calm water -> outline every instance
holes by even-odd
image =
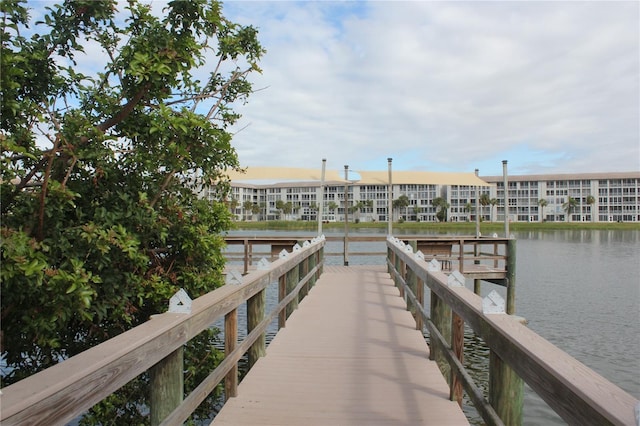
[[[517,239],[517,261],[516,306],[517,314],[528,319],[528,327],[634,396],[640,398],[640,231],[555,231],[513,233]],[[524,425],[559,425],[566,424],[532,391],[525,386]],[[487,348],[469,332],[465,354],[467,365],[479,381],[488,376]],[[359,257],[351,255],[350,265],[365,264],[382,264],[385,256]],[[350,243],[350,251],[384,251],[382,242],[372,247],[371,243]],[[483,282],[483,295],[494,289],[504,295],[504,288]],[[342,243],[329,241],[326,252],[342,252]],[[327,264],[343,264],[342,256],[326,258]],[[481,423],[473,408],[465,408],[475,424]],[[268,297],[270,306],[276,303],[277,292],[274,288]],[[273,231],[249,231],[242,234],[273,235]],[[277,324],[273,324],[268,334],[274,334]],[[296,235],[296,231],[278,233]],[[361,233],[372,234],[371,229]]]

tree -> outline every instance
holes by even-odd
[[[282,200],[281,199],[276,201],[276,208],[279,212],[280,220],[282,220],[282,214],[285,209],[285,207],[286,203]]]
[[[490,196],[488,193],[484,193],[480,195],[479,201],[480,205],[484,208],[492,203],[491,202]],[[490,219],[491,217],[491,212],[490,214]]]
[[[335,214],[335,210],[340,206],[334,201],[330,201],[328,204],[328,209],[334,214]]]
[[[404,195],[400,195],[398,199],[394,200],[393,199],[392,205],[393,209],[399,211],[404,208],[405,209],[410,205],[410,201],[408,197],[407,196],[403,194]],[[406,212],[405,210],[405,214],[406,216]]]
[[[492,223],[493,219],[493,212],[495,208],[495,206],[499,203],[498,199],[494,198],[493,197],[490,201],[491,208],[490,213],[490,220]]]
[[[436,218],[441,222],[447,222],[447,210],[449,209],[450,205],[444,197],[435,197],[431,202],[432,206],[436,207]]]
[[[467,221],[470,221],[470,213],[474,211],[474,208],[471,202],[467,202],[464,208],[465,212],[469,213],[467,216]]]
[[[544,217],[544,208],[548,205],[548,201],[545,199],[539,199],[538,204],[541,208],[541,213],[540,215],[543,221],[545,220]]]
[[[233,218],[235,219],[236,216],[235,215],[236,210],[239,204],[239,200],[233,197],[229,200],[228,205]]]
[[[575,198],[571,197],[568,197],[567,202],[563,203],[562,207],[565,211],[567,215],[567,221],[571,222],[571,213],[574,211],[578,204],[578,202]]]
[[[247,219],[248,221],[248,214],[252,212],[253,207],[254,203],[250,200],[245,200],[242,205],[243,207],[243,213],[245,222]]]
[[[33,24],[22,1],[1,2],[2,22],[0,59],[2,176],[0,184],[2,221],[1,303],[2,355],[11,371],[3,380],[6,385],[80,352],[145,321],[153,314],[166,311],[169,298],[182,286],[193,299],[223,283],[222,232],[231,226],[229,211],[223,202],[230,195],[226,171],[240,167],[227,128],[240,118],[231,106],[245,101],[252,90],[248,75],[259,70],[257,63],[264,52],[254,28],[227,21],[218,2],[169,1],[160,19],[151,14],[150,7],[132,0],[127,2],[78,0],[48,6],[42,22]],[[115,394],[87,416],[111,421],[117,417],[119,423],[140,424],[143,420],[138,408],[146,406],[143,389],[136,383],[128,385],[127,394]],[[191,388],[208,368],[195,368],[196,362],[208,367],[219,358],[215,351],[188,348],[185,354],[186,388]],[[95,74],[82,75],[75,63],[85,55],[84,45],[91,45]],[[211,186],[217,195],[212,202],[197,197],[203,186]],[[206,332],[197,339],[210,343],[215,336]],[[215,58],[216,63],[207,64],[207,58]]]
[[[586,198],[585,202],[589,205],[590,209],[591,221],[595,221],[595,215],[593,211],[592,206],[595,202],[595,197],[592,195],[588,195]]]
[[[253,204],[252,202],[251,210],[252,216],[259,214],[261,211],[261,207],[258,203],[254,202]],[[253,219],[255,219],[254,217]]]

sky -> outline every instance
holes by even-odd
[[[502,175],[502,160],[508,160],[508,174],[578,173],[640,171],[640,2],[541,2],[377,1],[357,2],[225,1],[224,14],[233,21],[259,28],[259,39],[268,52],[259,63],[264,73],[251,77],[256,92],[238,110],[243,116],[236,127],[233,142],[243,166],[265,166],[319,168],[326,157],[328,169],[387,170],[387,158],[393,158],[393,170],[471,172],[478,168],[481,176]]]
[[[243,167],[259,166],[320,168],[325,158],[328,170],[387,170],[389,157],[393,159],[393,170],[448,172],[472,172],[478,168],[480,176],[503,175],[502,161],[507,159],[509,175],[640,171],[640,1],[342,1],[231,1],[223,2],[223,14],[236,23],[255,26],[266,52],[259,64],[263,72],[250,77],[255,89],[247,104],[236,106],[242,117],[231,130],[235,133],[232,143]],[[89,71],[104,60],[99,50],[87,45],[88,56],[79,59],[80,72]],[[36,18],[50,2],[34,0],[30,5]],[[162,14],[165,0],[150,1],[156,14]]]

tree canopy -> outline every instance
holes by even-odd
[[[223,201],[228,195],[227,170],[240,168],[229,128],[241,116],[233,110],[251,94],[250,72],[260,72],[258,61],[265,52],[257,38],[257,29],[231,22],[223,16],[221,3],[203,0],[169,1],[161,12],[154,14],[150,6],[133,0],[127,2],[82,0],[47,5],[40,22],[33,22],[24,1],[7,0],[0,3],[2,18],[0,67],[2,172],[1,189],[2,355],[11,369],[3,381],[5,385],[94,345],[148,319],[150,315],[165,311],[169,297],[182,287],[194,298],[222,284],[222,232],[230,227],[230,214]],[[203,187],[212,185],[217,192],[212,202],[198,196]]]

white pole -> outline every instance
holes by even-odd
[[[388,187],[388,216],[388,235],[391,236],[393,232],[392,229],[392,220],[393,222],[392,213],[393,192],[392,175],[392,158],[388,158],[388,178],[389,182]]]
[[[345,226],[344,237],[344,266],[349,266],[348,247],[348,231],[349,233],[348,226],[349,226],[348,221],[349,220],[348,215],[348,207],[349,209],[348,202],[349,199],[348,194],[348,165],[345,165],[344,168],[345,177],[344,196],[344,222]]]
[[[326,159],[322,158],[322,167],[320,187],[320,193],[319,197],[320,197],[318,204],[318,236],[322,235],[323,216],[324,196],[325,173],[326,165]]]
[[[509,218],[508,189],[508,183],[507,164],[507,160],[502,160],[503,168],[503,174],[504,196],[504,220],[505,238],[509,238]]]
[[[480,216],[479,193],[479,186],[475,186],[475,202],[476,224],[476,238],[480,238]],[[479,169],[475,169],[475,174],[477,178],[479,175]]]

